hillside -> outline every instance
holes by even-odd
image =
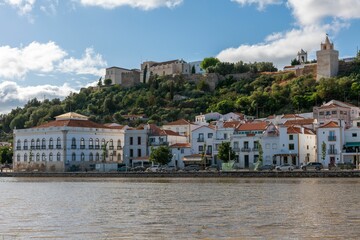
[[[241,112],[245,114],[261,117],[265,117],[272,114],[276,114],[312,111],[312,107],[333,99],[344,101],[358,105],[360,98],[360,64],[356,63],[353,68],[336,78],[324,79],[316,82],[311,75],[296,77],[293,72],[260,73],[252,74],[250,78],[236,80],[229,76],[219,82],[215,90],[211,91],[205,78],[196,84],[186,81],[180,76],[174,77],[153,77],[149,83],[126,89],[118,85],[112,86],[105,86],[83,89],[78,93],[73,93],[61,101],[59,99],[47,100],[41,102],[36,99],[30,100],[24,107],[14,109],[8,114],[1,116],[2,121],[0,127],[0,141],[8,140],[11,136],[11,130],[15,128],[26,128],[35,126],[45,122],[53,120],[54,116],[59,115],[65,112],[72,111],[89,116],[91,120],[101,123],[115,122],[120,124],[139,125],[142,121],[129,122],[124,119],[122,115],[131,114],[143,114],[147,116],[149,121],[160,125],[164,123],[182,118],[193,120],[196,115],[212,111],[217,111],[221,113],[234,112]]]

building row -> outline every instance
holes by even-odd
[[[230,113],[226,114],[214,113],[201,114],[192,122],[182,119],[168,123],[160,127],[153,124],[144,124],[134,128],[117,124],[99,124],[91,121],[85,116],[72,112],[57,116],[55,120],[32,128],[14,130],[14,157],[13,166],[15,171],[27,171],[31,170],[64,172],[75,168],[82,170],[95,170],[97,164],[125,164],[131,167],[139,165],[150,165],[149,156],[153,148],[164,145],[169,147],[173,156],[169,164],[181,169],[188,165],[196,164],[209,166],[214,165],[221,166],[222,160],[218,158],[218,150],[221,143],[228,142],[235,153],[235,166],[239,168],[252,169],[259,158],[261,150],[264,164],[271,164],[278,165],[288,163],[297,166],[316,161],[321,162],[325,165],[349,162],[356,164],[359,158],[360,138],[360,110],[357,106],[333,100],[318,107],[314,107],[314,113],[273,115],[263,119],[258,119],[238,113]]]

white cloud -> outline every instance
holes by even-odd
[[[0,102],[1,104],[0,113],[6,113],[10,111],[14,107],[18,106],[23,105],[29,100],[34,98],[43,99],[45,95],[46,99],[56,98],[63,98],[67,96],[72,92],[76,92],[76,90],[72,88],[66,83],[61,86],[46,85],[30,86],[23,87],[18,85],[16,82],[6,81],[0,83]]]
[[[271,61],[279,68],[289,64],[291,59],[293,59],[301,48],[311,53],[319,49],[321,40],[323,42],[326,32],[335,35],[342,29],[350,26],[350,20],[360,18],[360,0],[354,0],[331,1],[325,0],[288,0],[287,5],[294,17],[298,27],[279,33],[272,33],[265,38],[264,42],[256,44],[250,45],[243,44],[238,47],[225,49],[219,53],[217,57],[222,61],[236,62],[241,60],[245,62],[264,61]],[[280,3],[280,1],[270,0],[231,0],[242,5],[251,4],[258,4],[259,8],[263,9],[266,5],[271,4]]]
[[[84,74],[88,74],[97,76],[101,76],[104,72],[104,68],[106,64],[101,55],[94,52],[92,48],[86,48],[83,58],[79,59],[72,57],[65,59],[68,53],[59,47],[56,43],[52,42],[45,43],[31,42],[28,46],[17,48],[13,48],[9,46],[0,46],[0,78],[13,79],[23,79],[28,73],[32,72],[36,74],[47,74],[56,72],[78,74],[76,75]]]
[[[18,13],[21,15],[25,15],[31,12],[36,1],[37,0],[4,0],[4,3],[9,5],[17,9],[18,9]]]
[[[95,6],[102,7],[108,9],[112,9],[117,7],[128,6],[135,8],[139,8],[145,10],[150,10],[161,7],[166,7],[171,8],[175,7],[179,5],[184,1],[182,0],[80,0],[80,4],[87,6]]]
[[[21,48],[12,48],[9,46],[0,46],[0,77],[9,78],[22,78],[30,71],[46,72],[50,72],[54,70],[54,64],[65,57],[68,54],[53,42],[44,43],[32,42],[28,46]]]
[[[72,57],[68,59],[64,59],[59,65],[59,70],[64,73],[88,74],[89,74],[97,76],[102,76],[104,73],[104,68],[107,64],[100,54],[96,54],[92,48],[86,48],[85,53],[81,59],[76,59]]]
[[[45,3],[40,6],[40,10],[46,14],[51,16],[56,15],[57,11],[57,8],[59,4],[59,1],[57,0],[45,0]]]
[[[267,5],[280,4],[284,1],[281,0],[232,0],[230,1],[236,2],[243,6],[247,5],[251,5],[253,4],[258,5],[258,9],[261,10],[263,10]]]

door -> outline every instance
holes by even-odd
[[[244,168],[249,168],[249,155],[244,155]]]

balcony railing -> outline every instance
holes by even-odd
[[[233,151],[238,152],[240,152],[240,148],[239,147],[235,147],[234,146]]]
[[[16,150],[17,148],[17,150],[21,150],[21,146],[17,146]]]
[[[35,149],[35,146],[31,146],[30,149],[33,150]]]
[[[76,145],[71,145],[71,149],[76,149]]]
[[[254,147],[253,149],[252,147],[252,151],[256,151],[254,152],[259,151],[259,148],[258,147]]]
[[[56,145],[57,150],[58,149],[61,149],[61,145]]]
[[[42,145],[41,148],[42,149],[46,149],[46,145]]]
[[[328,152],[328,154],[333,154],[331,155],[337,154],[337,149],[329,149]]]
[[[85,145],[80,145],[80,149],[85,149]]]
[[[89,149],[94,149],[94,146],[93,145],[89,145]]]
[[[101,146],[97,145],[96,144],[95,149],[100,149],[100,147]]]
[[[204,142],[204,138],[197,138],[197,142]]]
[[[114,146],[109,146],[109,149],[112,150],[114,149]]]
[[[36,146],[36,149],[39,150],[40,150],[40,146]]]
[[[53,149],[53,145],[49,145],[48,147],[49,149]]]
[[[328,141],[336,141],[336,136],[328,136]]]
[[[243,147],[242,149],[241,147],[241,152],[250,152],[251,150],[251,149],[247,147]]]
[[[122,150],[122,146],[117,146],[117,150]]]
[[[28,146],[24,146],[23,148],[24,150],[28,150]]]
[[[206,151],[206,155],[212,155],[212,151]]]

